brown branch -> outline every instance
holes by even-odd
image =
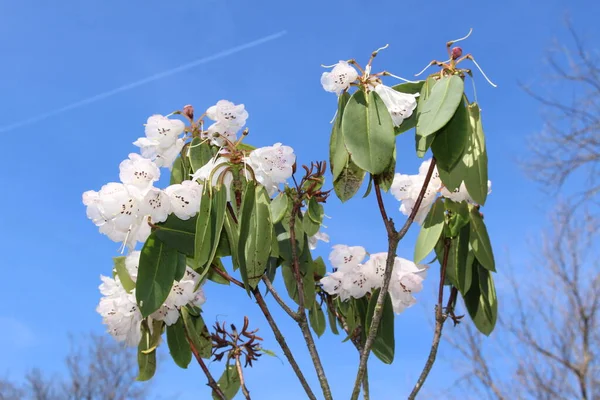
[[[441,267],[439,288],[438,295],[438,302],[436,306],[436,324],[431,349],[425,365],[413,389],[408,398],[408,400],[414,400],[425,382],[435,362],[439,345],[441,339],[443,326],[447,316],[443,311],[442,307],[443,299],[443,291],[446,269],[449,255],[449,251],[452,239],[446,238],[444,244],[444,254]]]
[[[382,198],[380,186],[377,177],[375,177],[375,190],[380,212],[388,234],[388,251],[383,283],[379,294],[377,300],[370,328],[362,351],[357,374],[351,399],[357,400],[360,393],[360,389],[366,370],[368,358],[380,324],[383,312],[383,306],[389,287],[398,244],[408,231],[414,220],[418,212],[435,168],[436,163],[436,159],[433,157],[431,162],[422,187],[414,206],[407,220],[401,230],[396,233],[394,224],[392,220],[388,218]]]
[[[222,400],[227,400],[227,398],[221,390],[217,383],[212,376],[206,365],[201,357],[186,332],[186,336],[192,352],[201,368],[206,376],[208,380],[208,386],[211,387],[215,395],[216,395]]]
[[[238,374],[240,380],[241,388],[243,394],[246,399],[247,400],[251,400],[251,398],[248,390],[245,384],[244,375],[243,377],[243,372],[240,360],[240,355],[236,354],[235,358],[235,362]]]
[[[296,321],[299,319],[299,314],[293,311],[283,300],[275,289],[271,282],[266,275],[263,275],[262,279],[265,284],[275,300],[280,306],[290,317]]]
[[[290,238],[292,262],[292,268],[297,286],[299,307],[297,312],[298,316],[297,322],[300,328],[308,349],[320,383],[323,394],[326,400],[332,400],[332,395],[313,337],[307,319],[305,309],[304,286],[303,278],[300,273],[299,262],[296,245],[296,241],[295,226],[296,216],[300,209],[301,203],[296,202],[292,208],[290,222]]]

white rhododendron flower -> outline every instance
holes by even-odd
[[[128,274],[135,283],[137,279],[139,265],[139,261],[141,252],[137,250],[131,252],[126,256],[125,260],[125,264]]]
[[[107,326],[107,330],[118,342],[124,342],[128,346],[133,347],[138,345],[141,339],[141,326],[142,316],[135,299],[135,289],[130,293],[126,292],[118,278],[113,279],[105,276],[101,276],[102,284],[98,287],[103,296],[100,300],[96,310],[103,318],[103,323]]]
[[[172,207],[170,197],[165,191],[153,187],[147,192],[142,201],[139,208],[142,215],[149,215],[153,223],[160,222],[164,222],[172,211]]]
[[[145,130],[146,136],[139,139],[132,143],[139,147],[142,157],[153,160],[158,167],[164,167],[171,168],[174,161],[184,145],[184,140],[178,137],[184,132],[185,126],[182,120],[170,119],[161,115],[154,115],[148,119]]]
[[[418,198],[423,185],[432,160],[430,159],[425,161],[421,164],[417,175],[407,175],[396,173],[390,190],[394,197],[401,202],[400,210],[404,215],[409,216],[412,212]],[[443,185],[438,172],[437,167],[435,167],[419,209],[415,217],[417,223],[422,224],[426,217],[431,207],[436,200],[439,192],[444,197],[457,202],[466,201],[470,203],[474,203],[467,191],[464,182],[456,189],[452,192],[448,191]],[[491,193],[491,181],[488,181],[488,194]]]
[[[329,256],[329,260],[334,268],[341,271],[353,268],[359,265],[364,259],[367,253],[363,246],[350,246],[338,244],[333,246],[332,245],[332,250]]]
[[[339,96],[342,92],[348,89],[352,83],[358,79],[358,73],[348,62],[340,60],[333,68],[330,72],[324,72],[321,77],[321,84],[326,91],[335,93]]]
[[[330,239],[329,235],[327,233],[321,232],[317,232],[316,234],[310,237],[308,237],[308,241],[309,249],[311,250],[315,250],[317,246],[318,241],[322,241],[326,243],[329,243]]]
[[[388,86],[381,84],[375,86],[374,91],[379,95],[386,106],[392,118],[394,126],[399,127],[405,119],[407,119],[411,116],[417,105],[416,97],[420,94],[410,94],[399,92]]]
[[[263,185],[268,191],[271,196],[278,190],[278,185],[286,182],[293,174],[293,166],[296,161],[296,157],[292,148],[281,144],[277,143],[272,146],[263,147],[253,150],[245,160],[254,172],[257,181]]]
[[[165,193],[169,197],[171,205],[171,210],[180,220],[187,220],[197,214],[199,210],[203,187],[193,180],[181,181],[181,184],[175,184],[170,186],[165,189]]]
[[[218,146],[224,146],[227,141],[234,142],[238,139],[236,135],[238,130],[236,127],[232,127],[224,123],[220,122],[215,122],[207,128],[207,131],[202,133],[202,138],[210,140],[211,144]]]
[[[362,298],[365,294],[382,287],[386,268],[387,252],[372,254],[367,262],[360,264],[366,254],[366,250],[359,246],[350,247],[345,245],[335,245],[329,257],[330,261],[336,270],[321,279],[322,289],[331,295],[338,295],[342,301],[352,298]],[[427,266],[415,264],[403,258],[395,257],[389,290],[394,310],[397,314],[416,302],[412,294],[422,290],[422,283],[426,275]]]
[[[231,128],[236,131],[240,128],[245,125],[248,117],[248,113],[245,109],[244,104],[235,105],[234,103],[226,100],[219,100],[216,105],[209,107],[206,111],[207,118],[222,124],[223,126]]]
[[[120,172],[119,177],[122,182],[127,185],[131,185],[137,187],[141,190],[146,190],[156,182],[160,177],[160,171],[157,165],[153,162],[135,153],[131,153],[128,160],[123,160],[119,166]]]

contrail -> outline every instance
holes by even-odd
[[[104,99],[120,93],[157,80],[185,71],[203,64],[229,56],[244,50],[249,49],[279,38],[285,35],[288,32],[284,30],[279,32],[217,53],[182,65],[172,69],[158,73],[148,77],[122,86],[77,102],[71,104],[58,109],[41,114],[34,117],[11,124],[4,127],[0,128],[0,133],[2,133],[31,124],[35,123],[60,114]]]

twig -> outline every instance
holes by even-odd
[[[316,398],[312,390],[306,380],[291,351],[284,337],[278,327],[271,314],[263,297],[258,289],[254,289],[253,293],[258,304],[272,330],[277,341],[289,362],[297,377],[304,389],[309,399],[316,400]]]
[[[383,312],[383,306],[389,288],[397,247],[400,240],[405,236],[413,222],[419,209],[434,171],[437,159],[433,158],[431,162],[422,187],[418,197],[408,218],[401,230],[396,232],[392,219],[388,218],[383,201],[381,193],[381,189],[377,177],[375,177],[375,191],[381,215],[388,234],[388,251],[383,283],[379,294],[377,300],[370,328],[362,351],[351,400],[357,400],[360,393],[360,389],[366,370],[368,358],[380,324]]]
[[[436,324],[430,352],[425,365],[413,389],[408,398],[408,400],[414,400],[425,382],[435,362],[437,352],[441,338],[443,326],[447,316],[442,310],[443,296],[443,289],[447,264],[451,242],[451,239],[446,238],[444,244],[444,254],[441,267],[440,280],[438,296],[438,302],[436,306]]]
[[[265,284],[275,300],[286,313],[296,321],[298,321],[299,317],[298,313],[294,312],[283,300],[278,293],[266,275],[263,275],[262,279]]]
[[[195,357],[198,363],[206,376],[208,380],[208,386],[212,388],[214,394],[218,396],[222,400],[227,400],[227,398],[221,390],[217,383],[212,376],[206,365],[199,354],[193,343],[186,332],[186,334],[191,350]]]
[[[304,287],[304,283],[300,271],[296,243],[295,226],[296,216],[300,208],[300,203],[295,203],[291,211],[290,226],[290,238],[292,262],[292,268],[297,285],[299,307],[297,312],[298,316],[297,322],[301,330],[308,349],[320,383],[323,394],[326,400],[332,400],[331,391],[313,338],[308,323],[305,310]]]
[[[241,365],[240,358],[239,354],[236,354],[235,359],[236,366],[238,373],[240,381],[241,387],[242,392],[246,400],[251,400],[251,398],[248,390],[245,384],[242,367]]]
[[[289,347],[271,314],[264,299],[257,288],[253,290],[253,294],[259,307],[263,313],[272,330],[277,341],[305,391],[310,400],[317,400],[312,390],[308,384]],[[225,272],[218,269],[213,266],[213,270],[222,277],[228,280],[241,288],[245,288],[244,284],[229,275]]]

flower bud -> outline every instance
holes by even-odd
[[[193,120],[194,114],[194,109],[192,105],[185,105],[183,109],[183,114],[189,118],[189,119]]]
[[[462,48],[457,46],[457,47],[452,48],[451,52],[451,56],[453,60],[455,60],[461,57],[463,53],[462,50]]]

